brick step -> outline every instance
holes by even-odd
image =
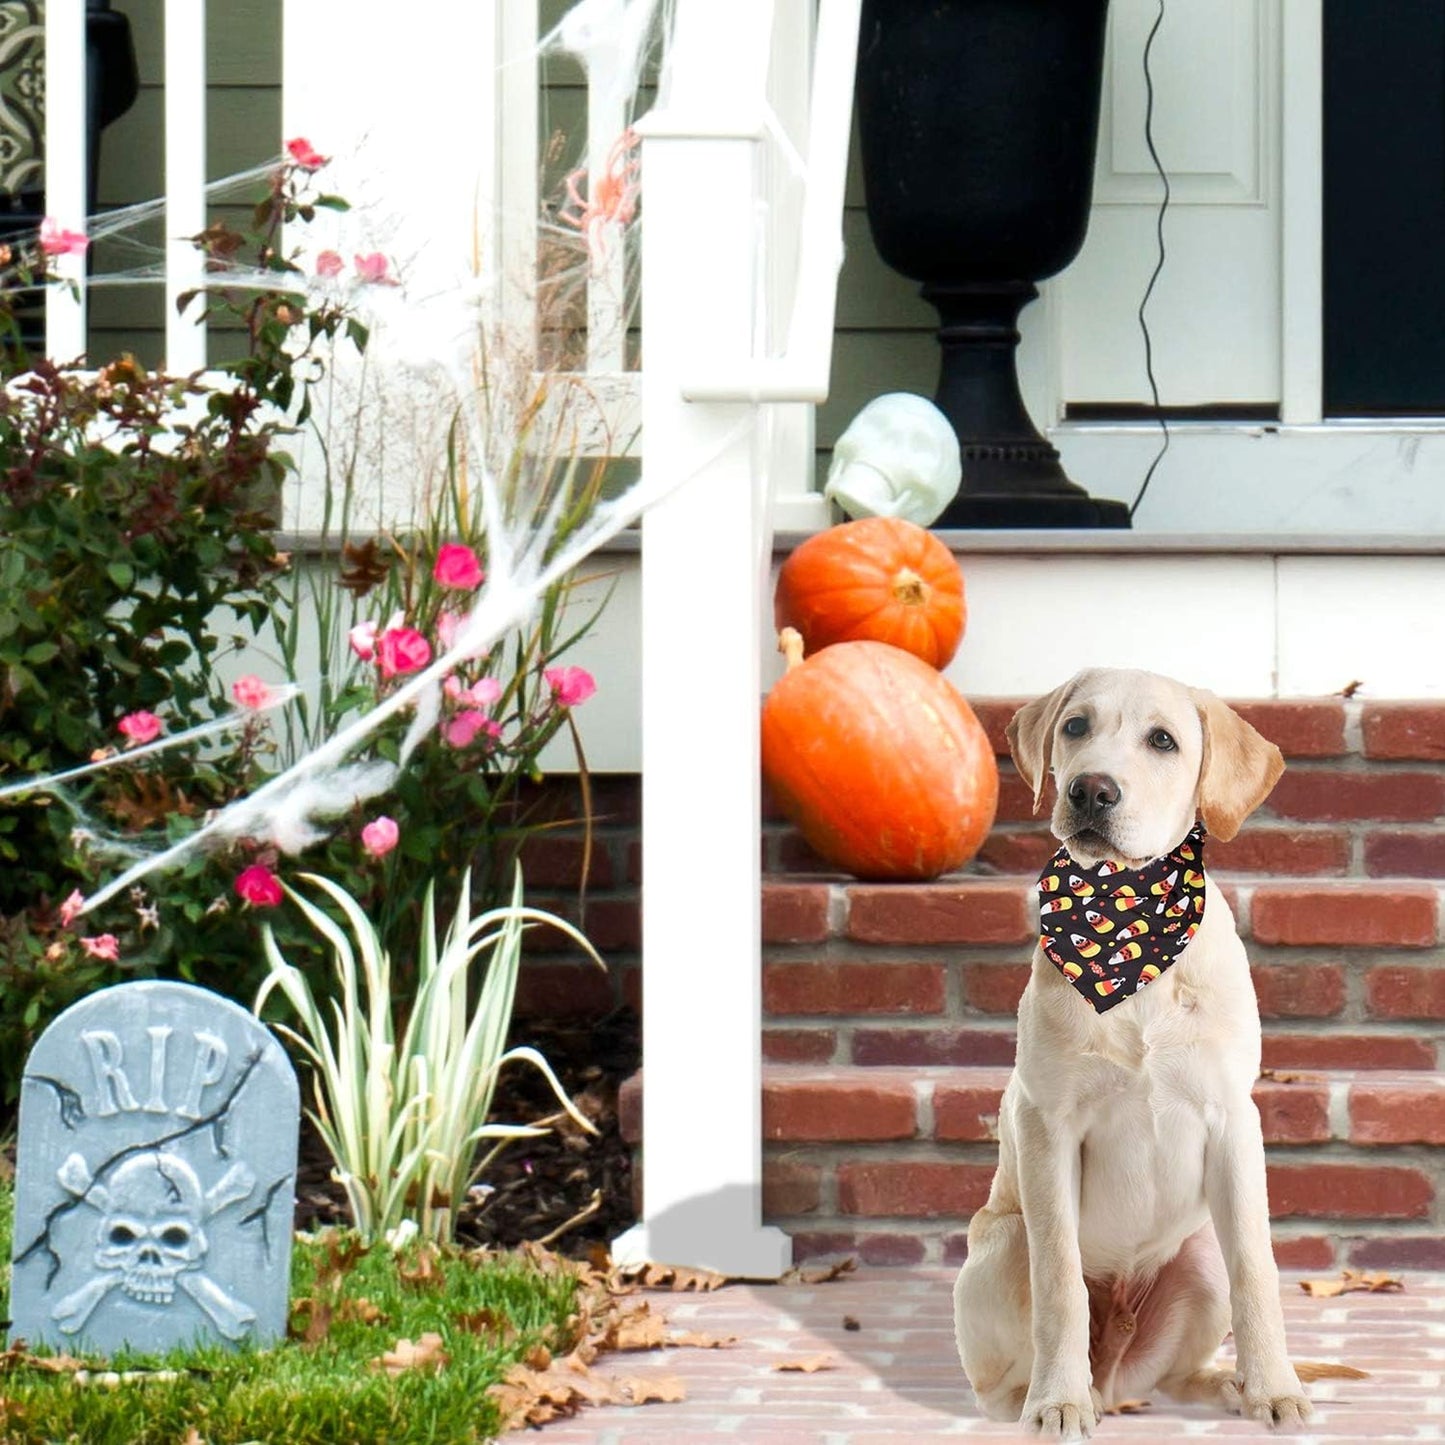
[[[997,1159],[997,1111],[1009,1070],[995,1067],[901,1069],[768,1064],[763,1071],[764,1216],[789,1230],[800,1257],[853,1249],[872,1263],[957,1262],[966,1253],[966,1220],[985,1201]],[[1254,1090],[1266,1141],[1277,1257],[1287,1267],[1326,1268],[1341,1264],[1445,1268],[1445,1129],[1445,1077],[1438,1073],[1355,1071],[1308,1075],[1288,1082],[1261,1078]],[[620,1112],[623,1137],[635,1145],[641,1140],[641,1072],[623,1085]]]
[[[926,884],[865,884],[839,878],[768,878],[763,899],[765,1054],[772,1062],[926,1066],[1011,1064],[1015,1016],[1033,942],[1033,879],[1018,876],[998,879],[949,878]],[[1265,1034],[1264,1061],[1268,1067],[1422,1069],[1445,1068],[1445,951],[1438,943],[1445,886],[1333,880],[1222,882],[1248,945]]]

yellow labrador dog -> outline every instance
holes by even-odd
[[[1207,903],[1191,942],[1147,987],[1100,1013],[1039,947],[1019,1009],[1017,1062],[999,1111],[1000,1160],[987,1204],[971,1220],[968,1257],[954,1288],[959,1354],[982,1411],[1052,1438],[1077,1439],[1090,1434],[1104,1406],[1158,1392],[1182,1401],[1211,1401],[1260,1421],[1293,1425],[1307,1420],[1311,1410],[1287,1353],[1276,1266],[1272,1256],[1261,1123],[1251,1095],[1261,1061],[1260,1024],[1246,956],[1225,897],[1205,880]],[[1200,817],[1211,837],[1228,840],[1268,794],[1284,768],[1279,751],[1216,697],[1150,673],[1089,670],[1020,710],[1007,729],[1014,760],[1038,801],[1050,772],[1058,783],[1051,828],[1078,864],[1136,870],[1178,849]],[[1238,1370],[1215,1369],[1211,1361],[1232,1326]]]

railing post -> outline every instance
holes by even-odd
[[[87,66],[85,0],[47,0],[45,11],[46,92],[45,117],[46,201],[47,211],[66,229],[86,228],[88,152],[86,90]],[[60,282],[46,288],[46,354],[59,361],[72,361],[82,356],[86,347],[86,263],[84,255],[65,255],[54,258],[53,269]]]
[[[167,0],[164,13],[165,91],[166,368],[173,374],[184,375],[205,367],[207,359],[207,331],[198,318],[205,308],[200,298],[192,302],[185,315],[177,311],[177,297],[205,283],[201,254],[187,238],[201,232],[206,224],[206,135],[207,131],[206,0]]]
[[[746,1277],[776,1277],[790,1263],[791,1243],[779,1229],[761,1226],[759,636],[770,539],[765,526],[766,467],[750,408],[741,403],[686,403],[678,377],[699,349],[741,360],[752,353],[759,316],[755,195],[761,110],[736,88],[737,77],[758,74],[770,31],[771,6],[758,0],[724,7],[707,0],[680,0],[672,49],[674,105],[641,121],[645,197],[642,428],[645,472],[688,479],[643,516],[642,549],[644,980],[643,1221],[614,1244],[614,1256],[707,1267]],[[697,198],[705,177],[707,221],[700,225]]]

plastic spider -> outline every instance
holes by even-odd
[[[625,227],[635,218],[640,186],[640,162],[634,151],[639,139],[630,127],[620,135],[610,150],[601,172],[590,185],[590,197],[584,199],[578,188],[579,182],[587,173],[585,168],[576,169],[566,178],[565,186],[571,209],[563,208],[557,213],[560,221],[577,229],[584,238],[593,270],[598,271],[606,257],[608,231],[611,226]]]

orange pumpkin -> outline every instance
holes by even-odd
[[[964,634],[966,611],[962,573],[951,551],[928,530],[904,519],[876,517],[844,523],[817,534],[798,546],[781,568],[775,593],[775,624],[780,628],[793,627],[801,634],[808,655],[841,641],[872,640],[902,648],[938,670],[952,659]]]
[[[936,670],[900,649],[872,641],[838,643],[803,660],[799,634],[788,629],[781,642],[790,666],[764,704],[761,737],[763,774],[780,807],[820,856],[857,877],[869,879],[928,879],[961,866],[977,852],[993,823],[998,798],[998,773],[993,748],[970,706]]]

